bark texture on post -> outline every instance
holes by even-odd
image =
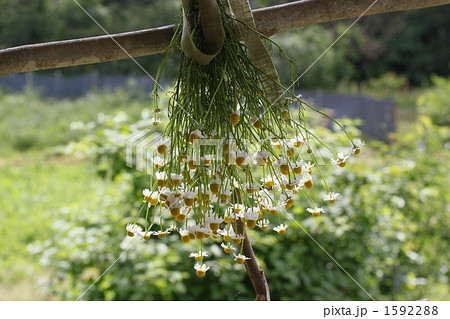
[[[254,288],[256,296],[255,301],[270,301],[270,293],[268,284],[265,275],[264,271],[260,268],[253,250],[250,240],[249,240],[247,232],[245,232],[245,237],[241,244],[242,250],[242,254],[251,259],[246,260],[244,264],[247,272]],[[234,230],[236,234],[244,234],[244,225],[241,220],[236,220],[238,221],[232,223]],[[233,203],[237,203],[242,204],[242,198],[240,193],[238,189],[235,189],[232,196]]]
[[[33,44],[0,50],[0,76],[16,73],[64,67],[111,61],[161,53],[167,48],[173,35],[173,25],[156,28],[136,31],[111,35],[117,43],[115,43],[108,35],[87,38],[38,44]],[[369,6],[373,4],[375,0],[335,0],[331,1],[315,0],[303,0],[261,9],[253,10],[254,19],[258,31],[268,36],[291,29],[304,26],[360,16]],[[449,4],[450,0],[378,0],[365,15],[371,15],[381,13],[430,7]]]
[[[256,296],[255,301],[270,301],[270,293],[268,284],[265,275],[264,271],[260,268],[255,255],[250,241],[246,232],[245,237],[242,243],[243,247],[242,251],[243,255],[251,259],[246,260],[244,264],[249,277],[251,281],[255,291]],[[244,225],[239,219],[236,223],[235,232],[239,234],[243,234],[243,229]]]

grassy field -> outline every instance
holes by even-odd
[[[100,194],[115,191],[114,184],[95,175],[95,168],[92,163],[67,156],[57,156],[54,147],[78,138],[80,133],[70,129],[71,122],[82,121],[87,122],[97,120],[98,113],[113,114],[120,109],[126,109],[128,114],[139,114],[145,103],[130,101],[130,95],[119,91],[108,95],[92,95],[73,101],[44,100],[32,92],[21,94],[10,94],[0,93],[0,135],[2,139],[0,146],[0,214],[2,221],[0,225],[0,294],[0,300],[39,300],[52,298],[45,295],[39,281],[40,275],[45,274],[36,256],[31,253],[30,244],[37,240],[43,241],[50,236],[50,227],[52,223],[65,217],[66,212],[93,206],[100,200]]]
[[[39,285],[39,276],[46,272],[40,265],[36,257],[31,253],[29,244],[36,240],[45,241],[50,235],[50,227],[53,222],[64,217],[65,212],[69,209],[75,209],[85,207],[99,200],[98,194],[112,185],[105,181],[95,177],[94,170],[89,164],[65,157],[45,157],[35,151],[3,159],[0,166],[2,222],[0,228],[1,235],[0,240],[0,262],[0,300],[20,300],[47,299]]]

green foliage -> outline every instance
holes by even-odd
[[[81,129],[76,129],[80,121],[87,122],[86,127],[91,126],[90,122],[98,119],[98,113],[111,114],[126,106],[130,118],[136,119],[142,106],[141,97],[135,95],[133,87],[129,86],[122,90],[118,90],[113,93],[97,94],[92,94],[74,101],[68,100],[41,99],[37,92],[27,90],[24,94],[6,94],[0,90],[0,134],[3,140],[0,146],[0,151],[6,153],[12,151],[23,151],[33,149],[40,149],[65,144],[84,135]]]
[[[434,124],[439,125],[450,125],[450,78],[445,78],[436,76],[432,76],[432,82],[434,86],[418,98],[417,103],[419,112],[430,117]]]
[[[329,46],[335,39],[335,34],[332,30],[320,25],[314,25],[308,27],[292,30],[288,32],[278,34],[272,37],[273,41],[277,43],[296,64],[298,76],[302,75]],[[313,65],[314,71],[306,72],[297,85],[303,89],[317,88],[319,82],[322,89],[333,89],[341,81],[346,82],[350,80],[354,72],[353,66],[348,57],[349,53],[347,48],[349,37],[342,38],[338,45],[332,47],[321,57],[320,62]],[[272,55],[282,82],[290,84],[291,70],[288,64],[284,61],[283,57],[278,55],[275,50]]]
[[[356,280],[377,300],[448,299],[448,261],[443,257],[448,248],[449,211],[447,205],[450,200],[447,190],[448,168],[445,164],[450,160],[450,152],[444,142],[449,133],[448,127],[436,127],[424,114],[408,133],[396,136],[397,142],[392,145],[374,145],[361,153],[359,161],[351,161],[345,168],[337,169],[328,165],[320,167],[334,191],[342,192],[342,198],[332,205],[326,205],[326,214],[313,218],[305,210],[308,204],[299,200],[289,212],[296,221],[282,214],[279,218],[290,225],[287,234],[281,237],[272,231],[250,233],[256,254],[267,275],[273,300],[369,300],[368,296],[319,248],[301,227],[309,233]],[[125,236],[124,227],[134,214],[141,199],[139,192],[146,185],[143,173],[124,170],[123,148],[118,147],[117,136],[123,135],[120,140],[130,132],[131,119],[110,117],[97,123],[84,142],[72,146],[74,150],[84,147],[108,168],[116,166],[123,169],[104,176],[115,176],[121,193],[113,198],[105,196],[94,209],[77,210],[68,215],[68,219],[54,223],[51,241],[38,245],[42,263],[54,274],[50,287],[60,299],[75,299],[124,252],[117,262],[86,294],[83,299],[100,300],[250,300],[254,298],[253,291],[243,267],[236,264],[221,251],[219,242],[204,247],[212,254],[208,261],[212,268],[203,280],[196,277],[193,270],[194,262],[187,259],[189,252],[197,249],[196,245],[181,243],[177,234],[170,235],[163,240],[153,238],[148,241],[139,241],[124,253],[131,243]],[[337,140],[342,137],[324,128],[315,127],[316,134],[328,142]],[[310,193],[319,202],[322,192],[317,185]]]

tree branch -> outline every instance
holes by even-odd
[[[101,36],[70,40],[27,45],[0,50],[0,76],[16,73],[64,67],[111,61],[161,53],[166,49],[173,35],[173,25],[155,28],[111,35],[124,49],[123,51],[109,36]],[[253,14],[258,31],[268,36],[284,31],[309,25],[356,17],[360,16],[369,6],[373,4],[374,0],[335,0],[331,1],[315,0],[303,0],[261,9],[253,10]],[[450,0],[378,0],[365,15],[371,15],[381,13],[422,8],[449,4]]]
[[[250,279],[255,291],[256,296],[255,301],[270,301],[270,293],[267,281],[263,270],[259,266],[250,241],[248,237],[247,232],[245,232],[245,237],[241,244],[242,250],[242,254],[250,259],[246,260],[244,264]],[[236,234],[244,234],[244,223],[239,219],[232,223],[233,229]],[[232,198],[232,203],[237,204],[237,203],[242,204],[242,197],[240,192],[237,188],[233,191]]]
[[[250,241],[246,231],[245,238],[242,243],[243,247],[242,251],[243,255],[251,259],[246,260],[244,264],[247,272],[254,288],[256,296],[255,301],[270,301],[270,293],[267,281],[265,275],[264,271],[260,268],[255,255]],[[244,225],[241,220],[237,220],[235,230],[236,234],[243,234],[243,229]]]

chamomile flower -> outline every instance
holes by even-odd
[[[240,110],[237,110],[231,114],[230,117],[230,122],[234,125],[238,124],[238,123],[240,119]]]
[[[247,193],[250,194],[256,193],[255,192],[258,188],[259,190],[259,185],[256,183],[248,183],[245,187]]]
[[[268,226],[270,223],[271,222],[267,219],[261,219],[263,220],[259,220],[256,225],[262,230],[266,230]]]
[[[156,178],[157,186],[159,187],[163,187],[166,183],[167,179],[167,175],[166,172],[156,172]]]
[[[139,226],[135,224],[129,223],[126,227],[127,235],[130,237],[134,237],[136,233],[137,234],[138,234],[142,232],[142,228]]]
[[[160,169],[164,166],[165,162],[164,159],[158,156],[151,158],[151,162],[152,161],[154,166],[156,169]]]
[[[307,162],[303,162],[302,169],[303,171],[309,173],[307,174],[311,174],[312,168],[315,164],[316,163],[312,163],[309,161]]]
[[[170,231],[169,230],[163,231],[160,230],[160,231],[153,232],[153,234],[157,236],[161,239],[165,237],[166,237],[166,235],[170,234]]]
[[[248,161],[249,155],[246,151],[237,151],[236,153],[236,157],[235,161],[237,166],[241,167],[247,165]]]
[[[330,193],[323,195],[323,199],[324,201],[328,201],[330,203],[334,203],[339,195],[340,195],[339,193],[331,192]]]
[[[241,234],[232,234],[234,233],[230,234],[229,236],[233,242],[233,243],[237,245],[240,244],[243,239],[245,239],[245,236]]]
[[[315,207],[316,208],[309,208],[305,209],[310,213],[313,215],[311,216],[318,216],[322,213],[324,213],[324,209],[323,208],[319,208]]]
[[[159,154],[165,154],[167,150],[170,146],[171,142],[171,139],[169,138],[160,138],[156,143],[157,150]]]
[[[197,192],[184,192],[182,196],[183,196],[185,206],[193,206],[194,204],[195,198],[197,194]]]
[[[181,237],[182,242],[184,243],[188,243],[190,241],[189,232],[189,231],[185,229],[181,229],[180,227],[179,232],[179,233]]]
[[[266,151],[258,151],[255,158],[255,163],[260,166],[265,166],[267,164],[267,160],[270,155],[270,152]]]
[[[177,184],[181,183],[182,178],[183,180],[183,175],[179,174],[177,174],[171,173],[170,176],[172,183],[177,185]]]
[[[142,231],[138,234],[143,238],[143,239],[148,240],[151,236],[153,233],[152,231],[146,231],[148,232]]]
[[[148,189],[147,188],[143,190],[144,199],[143,201],[148,203],[150,207],[151,206],[156,206],[158,202],[158,192],[156,191],[152,192]]]
[[[159,118],[152,118],[152,124],[155,126],[161,123],[161,119]]]
[[[197,129],[197,130],[192,131],[189,136],[189,141],[192,145],[193,144],[197,143],[199,139],[204,138],[201,131]]]
[[[303,183],[304,187],[308,189],[312,189],[313,187],[313,182],[312,177],[309,173],[305,172],[302,175],[301,183]]]
[[[269,187],[273,187],[274,183],[274,181],[273,177],[269,176],[268,177],[262,178],[261,179],[261,183],[262,181],[265,185],[265,186]]]
[[[213,215],[209,215],[205,218],[205,222],[208,224],[211,231],[216,231],[220,228],[220,224],[225,220],[223,218],[214,216]]]
[[[285,235],[286,231],[288,227],[288,225],[279,224],[281,225],[274,227],[273,226],[273,230],[277,232],[280,235]]]
[[[352,154],[356,155],[360,154],[362,148],[365,144],[365,142],[360,140],[361,139],[354,139],[353,142],[354,145],[351,150],[352,150]]]
[[[225,245],[225,243],[221,243],[221,247],[224,249],[225,253],[232,253],[235,249],[236,251],[236,247],[234,246],[229,242],[228,241]]]
[[[206,271],[210,269],[210,267],[205,264],[200,265],[198,263],[194,265],[194,269],[196,270],[196,273],[198,277],[204,277],[206,273]]]
[[[253,228],[256,226],[256,222],[259,218],[260,216],[259,212],[255,209],[253,208],[249,208],[244,214],[244,218],[246,222],[247,227],[252,228]]]
[[[341,152],[337,154],[337,159],[331,159],[332,166],[333,165],[337,165],[341,167],[344,167],[346,164],[346,160],[351,156],[349,155],[345,155]]]
[[[235,258],[234,260],[239,264],[243,264],[245,261],[250,259],[251,258],[244,256],[246,255],[241,254],[235,255],[237,254],[234,254]]]
[[[208,256],[208,252],[204,250],[205,251],[193,252],[189,255],[189,258],[193,258],[197,261],[200,261],[204,258],[202,257],[206,257]]]
[[[302,161],[296,161],[298,162],[291,163],[292,170],[293,170],[295,174],[301,174],[302,172],[304,161],[300,160]]]

